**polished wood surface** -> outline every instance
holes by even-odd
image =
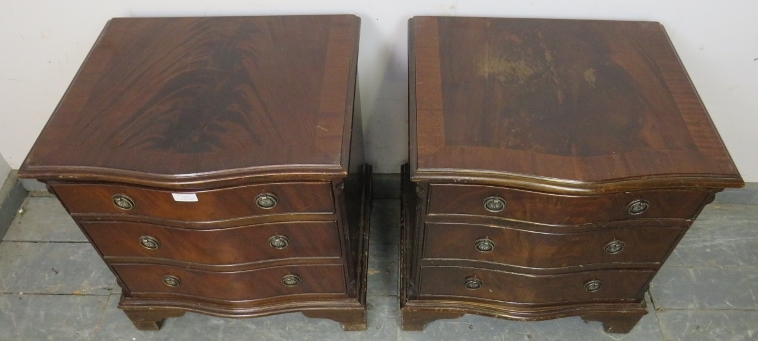
[[[425,232],[423,259],[456,259],[495,263],[530,268],[552,268],[581,267],[594,264],[633,263],[644,263],[659,264],[669,252],[684,231],[680,228],[660,227],[605,228],[592,231],[576,233],[546,233],[513,228],[508,226],[495,226],[449,223],[428,223]],[[483,252],[476,248],[476,241],[486,239],[492,242],[494,246],[491,251]],[[616,253],[607,252],[606,246],[613,241],[623,243],[623,248]]]
[[[124,312],[139,330],[159,330],[162,326],[164,319],[171,317],[180,317],[185,314],[185,310],[169,309],[160,309],[146,310],[140,309],[142,310],[125,310]]]
[[[341,263],[341,246],[339,242],[338,224],[334,222],[293,222],[250,225],[231,228],[206,230],[186,229],[151,224],[127,222],[98,222],[90,221],[79,223],[107,262],[151,262],[171,260],[189,263],[184,267],[197,267],[197,264],[237,266],[242,265],[256,265],[261,266],[271,262],[280,261],[301,262],[309,258],[330,258]],[[287,245],[281,249],[271,246],[270,239],[276,236],[286,237]],[[143,237],[153,238],[159,245],[154,249],[145,248],[140,242]]]
[[[628,333],[647,312],[643,292],[701,211],[724,187],[739,187],[744,184],[661,24],[651,22],[495,18],[415,17],[409,21],[409,164],[403,168],[402,223],[400,255],[400,286],[401,328],[420,331],[429,322],[443,318],[455,318],[467,313],[520,320],[540,320],[573,316],[603,323],[606,332]]]
[[[644,286],[655,272],[648,270],[608,270],[550,275],[527,275],[516,273],[475,268],[422,266],[419,298],[423,299],[432,296],[445,296],[488,299],[511,303],[534,304],[560,303],[599,300],[633,301],[642,295]],[[599,280],[603,283],[601,288],[595,292],[585,290],[585,283],[592,280]],[[464,287],[467,278],[477,278],[482,282],[481,287],[475,290]]]
[[[251,301],[205,300],[198,298],[191,299],[181,295],[149,294],[134,296],[127,289],[123,292],[118,307],[124,311],[137,327],[153,330],[166,318],[175,316],[176,311],[189,311],[223,317],[256,317],[289,312],[300,312],[309,317],[331,319],[341,324],[344,331],[366,330],[366,293],[367,287],[369,226],[371,189],[371,166],[360,167],[361,173],[348,175],[344,191],[336,191],[338,203],[345,199],[345,205],[337,204],[337,210],[347,214],[347,224],[340,224],[340,242],[344,241],[345,235],[351,236],[348,250],[352,250],[348,255],[344,254],[341,259],[352,265],[341,267],[345,271],[341,274],[346,282],[346,293],[288,295],[259,299]],[[301,258],[294,262],[298,265],[305,265],[305,261],[314,262],[309,264],[328,264],[333,263],[331,259]],[[232,270],[227,266],[214,266],[203,270],[224,273],[240,273],[246,270]],[[270,269],[270,267],[244,265],[240,268]],[[139,265],[115,260],[109,264]],[[189,269],[185,263],[168,268]],[[317,237],[310,236],[313,243],[325,242]],[[169,262],[157,261],[161,264],[169,266]],[[119,280],[120,285],[126,287],[123,281]]]
[[[584,321],[597,321],[602,323],[605,331],[609,333],[629,333],[644,315],[633,311],[627,311],[622,313],[608,314],[597,313],[585,314],[581,316]]]
[[[133,297],[146,297],[152,295],[183,296],[195,300],[238,301],[248,301],[279,296],[306,294],[336,294],[345,295],[345,285],[343,279],[341,265],[324,265],[273,267],[255,270],[232,272],[210,272],[163,265],[112,264],[115,273],[125,282]],[[300,283],[290,288],[282,283],[282,277],[293,274],[300,278]],[[176,287],[171,287],[164,284],[162,278],[167,275],[176,276],[182,282]]]
[[[335,211],[329,183],[297,183],[274,183],[189,192],[142,188],[130,186],[97,184],[54,184],[50,186],[59,197],[72,215],[102,214],[147,217],[180,221],[211,222],[232,219],[242,219],[249,216],[282,215],[309,213],[331,214]],[[271,193],[277,197],[277,203],[273,208],[263,209],[256,204],[256,197],[264,193]],[[114,205],[113,196],[120,194],[127,195],[134,203],[133,209],[125,210]],[[173,193],[196,195],[197,201],[178,201],[174,199]]]
[[[629,192],[605,195],[583,196],[558,195],[491,186],[458,185],[446,184],[431,184],[430,189],[429,214],[459,214],[484,216],[554,225],[572,225],[629,220],[669,218],[693,219],[699,211],[703,201],[711,191],[705,190],[652,190]],[[486,210],[483,203],[485,199],[492,196],[500,197],[506,201],[505,208],[499,212],[490,212]],[[646,200],[650,207],[642,213],[636,215],[628,213],[628,205],[636,200]]]
[[[401,223],[400,271],[401,329],[406,330],[422,330],[426,324],[438,319],[455,319],[467,313],[518,320],[532,321],[580,315],[588,320],[601,321],[608,332],[627,333],[647,311],[642,295],[657,267],[654,263],[618,263],[610,260],[591,266],[539,267],[507,266],[490,261],[501,261],[511,264],[538,254],[543,255],[554,249],[571,249],[573,244],[570,237],[561,242],[549,237],[559,234],[587,235],[591,232],[616,235],[615,231],[631,231],[632,227],[615,223],[608,228],[596,223],[588,227],[545,227],[519,222],[519,229],[507,232],[529,233],[525,228],[538,229],[531,240],[510,240],[504,244],[497,234],[482,234],[498,241],[490,259],[478,260],[474,257],[467,261],[448,257],[466,257],[468,250],[474,249],[474,238],[481,236],[472,233],[444,234],[433,230],[448,223],[451,230],[467,230],[468,223],[452,223],[438,222],[425,224],[432,216],[427,215],[427,184],[410,182],[410,168],[405,164],[403,172]],[[602,279],[612,282],[604,290],[616,291],[620,283],[626,295],[617,295],[615,300],[585,298],[577,301],[575,293],[588,294],[584,286],[587,280],[598,279],[597,272],[611,275]],[[558,255],[556,262],[575,260],[586,263],[580,256],[598,254],[589,246],[578,250],[574,256]],[[667,258],[672,245],[665,245],[665,241],[655,241],[643,248]],[[475,290],[464,288],[465,279],[476,275],[488,288]],[[491,218],[480,229],[506,230],[508,225]],[[538,299],[551,298],[562,302],[536,304],[525,299],[523,295]],[[527,250],[507,243],[528,243],[534,241],[533,249]],[[552,259],[534,259],[534,264],[551,264]],[[523,293],[511,294],[508,289],[514,286],[522,288]],[[523,303],[506,302],[504,298],[513,298],[524,299]],[[427,251],[444,258],[422,258]],[[456,217],[460,220],[483,220],[463,217],[441,215],[436,217]],[[509,257],[497,252],[504,247],[516,250],[505,250]],[[682,226],[665,229],[683,231]],[[481,290],[499,292],[491,296]],[[633,280],[627,282],[627,275],[633,275]],[[637,243],[630,241],[632,251]],[[605,292],[606,298],[616,294]],[[648,231],[662,227],[643,228]],[[552,283],[549,289],[545,289],[546,283]],[[422,295],[423,290],[434,294]],[[582,284],[570,283],[567,278]],[[510,238],[524,238],[521,234]],[[426,236],[430,236],[436,240],[432,242]],[[431,278],[428,269],[433,269]],[[565,295],[554,295],[556,291]]]
[[[680,187],[695,186],[740,187],[742,180],[687,75],[662,26],[653,22],[432,17],[415,17],[410,23],[411,171],[414,179],[468,179],[496,183],[504,181],[530,188],[560,187],[565,191],[595,191],[622,190],[642,181]]]
[[[110,181],[177,187],[209,186],[204,181],[230,181],[259,176],[280,176],[284,173],[295,173],[314,178],[348,173],[360,19],[352,15],[327,16],[220,17],[216,18],[113,18],[106,26],[21,168],[20,176],[42,179],[68,179]],[[72,127],[77,127],[77,134],[71,134]]]
[[[361,112],[356,77],[360,18],[352,15],[182,18],[117,18],[109,21],[21,168],[18,176],[42,180],[59,199],[115,275],[122,290],[119,306],[138,329],[157,330],[165,318],[180,316],[188,311],[224,317],[253,317],[292,312],[338,321],[345,330],[366,330],[366,287],[372,168],[364,160]]]

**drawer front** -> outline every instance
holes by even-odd
[[[112,264],[112,267],[134,296],[157,294],[181,295],[225,301],[242,301],[301,294],[345,294],[343,269],[342,265],[294,266],[275,267],[256,270],[233,272],[211,272],[159,265]]]
[[[51,186],[71,214],[118,214],[153,217],[181,221],[219,221],[236,218],[261,215],[301,213],[333,213],[334,209],[330,185],[326,183],[306,183],[281,183],[245,186],[194,192],[180,192],[115,185],[83,184],[59,184]],[[269,205],[273,202],[271,195],[275,198],[275,205],[270,208],[263,208],[258,204]],[[192,200],[194,195],[198,201],[177,201],[173,194],[180,194],[179,200]],[[117,202],[129,209],[124,209],[117,206]]]
[[[264,224],[212,230],[183,229],[143,223],[121,222],[80,222],[82,226],[104,257],[145,257],[169,259],[201,264],[218,265],[227,265],[249,263],[258,261],[293,258],[327,257],[338,258],[342,255],[336,222],[295,222]]]
[[[438,223],[428,223],[425,234],[423,258],[452,258],[493,262],[523,267],[544,268],[554,268],[604,263],[628,263],[633,262],[660,263],[677,240],[683,230],[671,227],[649,227],[613,228],[577,233],[562,234],[535,232],[504,227],[468,224]]]
[[[422,267],[420,295],[470,297],[514,303],[555,303],[600,300],[633,300],[640,294],[655,272],[648,270],[606,270],[553,275],[529,275],[491,270],[457,267]]]
[[[429,207],[429,214],[457,214],[496,217],[554,225],[570,225],[644,218],[670,218],[693,219],[710,192],[706,190],[653,190],[593,196],[576,196],[558,195],[492,186],[431,184]]]

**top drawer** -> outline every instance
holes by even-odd
[[[456,214],[486,216],[555,225],[571,225],[644,218],[670,218],[693,219],[706,198],[710,194],[708,190],[689,189],[685,190],[650,190],[609,194],[605,195],[579,196],[559,195],[493,186],[437,184],[431,184],[428,214]]]
[[[182,192],[142,188],[118,185],[90,184],[57,184],[50,186],[71,214],[117,214],[152,217],[183,221],[220,221],[248,216],[297,213],[334,213],[334,208],[330,185],[326,183],[293,182],[253,185],[192,192]]]

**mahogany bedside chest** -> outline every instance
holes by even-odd
[[[334,319],[346,330],[365,330],[367,246],[371,167],[363,164],[362,125],[357,103],[356,74],[360,18],[350,15],[318,16],[224,17],[212,18],[116,18],[109,21],[22,166],[18,176],[42,180],[60,200],[115,275],[123,291],[119,306],[139,329],[159,329],[164,318],[180,316],[189,311],[227,317],[252,317],[285,312],[301,312],[307,316]]]
[[[646,312],[644,297],[648,284],[701,210],[723,188],[744,186],[740,176],[660,23],[651,22],[427,17],[415,17],[409,22],[410,162],[404,171],[401,259],[401,309],[403,330],[420,330],[430,321],[469,313],[520,320],[538,320],[580,315],[585,320],[602,321],[607,332],[628,333]]]

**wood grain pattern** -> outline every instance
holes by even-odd
[[[427,223],[423,252],[424,259],[461,259],[512,265],[517,267],[538,268],[555,268],[584,266],[596,264],[647,263],[654,266],[662,262],[684,231],[678,228],[662,227],[646,227],[603,229],[589,232],[575,233],[559,233],[551,234],[511,228],[507,226],[489,226],[483,225]],[[479,251],[475,247],[476,240],[485,238],[494,242],[494,250],[486,252]],[[613,241],[623,241],[623,250],[617,254],[607,253],[604,246]]]
[[[481,261],[469,267],[461,261],[451,261],[444,259],[422,260],[421,253],[438,249],[433,242],[425,243],[425,236],[436,235],[435,228],[449,223],[443,220],[438,223],[429,223],[431,216],[424,214],[427,195],[425,183],[411,183],[409,165],[405,164],[402,169],[400,272],[401,329],[406,330],[422,330],[426,324],[435,320],[457,318],[466,313],[525,321],[533,321],[581,315],[584,319],[602,321],[607,332],[620,333],[628,332],[647,311],[644,300],[640,297],[628,297],[629,301],[584,301],[573,303],[537,304],[510,303],[501,301],[477,298],[470,294],[451,296],[420,296],[419,285],[429,279],[419,275],[421,269],[436,265],[440,268],[472,270],[467,275],[479,271],[503,274],[513,279],[533,277],[522,268],[509,272],[485,270]],[[611,231],[622,230],[630,231],[635,227],[621,222],[607,225],[599,224],[579,228],[567,226],[543,228],[539,225],[520,223],[514,225],[521,231],[536,229],[537,234],[555,235],[576,232],[580,235],[592,232],[604,233],[606,228]],[[439,250],[439,254],[452,255],[465,254],[464,245],[455,244],[460,240],[465,243],[476,235],[469,230],[455,234],[448,232],[444,233],[444,238],[436,240],[446,244],[446,252]],[[466,230],[472,220],[482,224],[491,224],[493,219],[477,219],[471,216],[440,215],[435,217],[461,221],[450,230]],[[557,274],[570,277],[576,275],[576,269],[567,268],[557,272],[552,269],[543,269],[537,274],[549,279]],[[462,282],[442,273],[443,280],[457,282],[446,285],[431,279],[434,289],[450,292],[451,286],[462,286]],[[636,220],[653,224],[642,228],[647,231],[668,220]],[[594,268],[602,270],[610,266],[630,269],[634,267],[614,263],[606,263]],[[532,293],[543,290],[541,283],[532,283]],[[482,229],[504,229],[507,227],[480,225]],[[524,258],[507,250],[513,256],[508,262]],[[511,239],[519,237],[509,236],[508,242],[521,243],[526,241]],[[648,266],[636,267],[652,274]],[[687,227],[687,223],[677,226],[678,231]],[[566,290],[562,284],[557,290]],[[510,287],[500,287],[501,291]],[[425,224],[436,225],[430,228]],[[583,273],[591,274],[593,270]]]
[[[199,300],[223,302],[246,301],[283,296],[306,294],[338,294],[342,297],[346,296],[342,272],[342,265],[318,265],[275,267],[256,270],[233,272],[211,272],[161,265],[113,264],[111,266],[119,278],[125,282],[132,297],[151,297],[170,296],[183,297]],[[302,280],[297,286],[287,287],[282,282],[283,276],[295,274]],[[182,283],[176,287],[169,287],[163,283],[162,278],[167,275],[177,276]]]
[[[54,184],[50,186],[71,214],[75,216],[84,214],[113,215],[159,218],[178,221],[202,221],[211,222],[229,219],[241,219],[252,216],[277,215],[287,215],[309,213],[331,214],[335,211],[329,183],[312,183],[295,182],[291,183],[274,183],[178,193],[191,193],[196,195],[198,202],[177,202],[172,195],[175,191],[119,185],[101,184]],[[273,208],[265,209],[258,207],[255,200],[261,193],[272,193],[279,199]],[[124,194],[134,200],[134,207],[130,210],[123,210],[114,205],[112,197],[118,194]]]
[[[413,81],[410,141],[412,150],[411,169],[413,180],[480,181],[554,190],[596,192],[625,190],[642,181],[677,187],[697,186],[740,187],[742,180],[663,29],[660,24],[651,22],[431,17],[417,17],[411,20]]]
[[[138,310],[124,310],[124,312],[138,330],[149,330],[156,331],[160,329],[165,319],[171,317],[180,317],[184,315],[186,311],[174,309],[165,309]]]
[[[642,313],[631,311],[626,311],[628,312],[613,314],[603,314],[593,313],[580,315],[584,321],[600,321],[603,325],[603,329],[608,333],[619,333],[623,334],[628,333],[632,330],[645,314],[646,313]]]
[[[330,258],[332,262],[339,261],[342,255],[337,222],[294,222],[251,225],[232,228],[207,230],[185,229],[149,224],[125,222],[79,222],[86,233],[107,262],[126,262],[122,259],[141,258],[143,262],[164,262],[169,259],[192,264],[183,264],[189,268],[196,264],[224,266],[258,263],[265,264],[272,261],[285,260],[292,262],[301,262],[307,258],[319,258],[321,263]],[[289,245],[281,249],[276,249],[269,244],[269,239],[273,236],[285,236]],[[139,244],[142,236],[148,236],[157,240],[160,246],[156,249],[148,249]]]
[[[452,319],[460,317],[465,313],[522,321],[539,321],[549,319],[580,315],[588,320],[603,322],[607,332],[624,333],[621,327],[629,325],[623,322],[632,320],[636,323],[641,317],[647,314],[646,301],[636,302],[615,303],[601,302],[596,303],[588,302],[573,304],[538,306],[510,305],[499,302],[489,302],[481,300],[440,299],[408,301],[402,310],[401,323],[402,330],[422,330],[426,324],[438,319]],[[628,328],[625,332],[627,332],[632,328]]]
[[[415,17],[409,23],[409,166],[404,168],[400,289],[403,330],[420,330],[430,321],[470,313],[521,320],[536,320],[580,315],[587,320],[600,320],[608,332],[627,333],[646,312],[642,292],[701,210],[725,187],[742,187],[743,182],[661,24],[653,22],[497,18]],[[602,290],[590,293],[583,285],[593,279],[603,280]],[[613,241],[625,243],[622,252],[613,255],[605,249]],[[474,290],[463,287],[467,277],[482,280],[482,287]],[[503,209],[486,209],[485,200],[501,197]],[[644,212],[633,212],[630,205],[640,199],[650,204]],[[487,239],[484,251],[475,247]]]
[[[365,165],[360,169],[361,173],[349,175],[345,185],[346,196],[338,195],[337,200],[347,200],[349,204],[345,205],[348,221],[339,225],[349,232],[340,232],[340,242],[349,235],[354,251],[349,255],[343,255],[342,259],[350,259],[356,268],[352,271],[345,270],[324,272],[316,270],[316,277],[336,275],[346,287],[346,293],[324,293],[277,296],[246,301],[210,300],[199,297],[194,298],[182,295],[150,294],[132,295],[124,281],[118,280],[123,289],[118,307],[126,312],[138,328],[155,328],[163,318],[172,317],[161,312],[189,311],[223,317],[255,317],[292,312],[300,312],[309,317],[332,319],[342,324],[344,330],[366,330],[366,293],[368,262],[368,242],[371,189],[371,166]],[[228,267],[209,266],[205,272],[222,273],[221,278],[233,276],[240,273],[243,278],[252,272],[233,270]],[[311,243],[323,243],[322,236],[309,235]],[[168,263],[162,261],[164,268],[174,268],[187,269],[187,264],[165,267]],[[314,259],[297,259],[298,268],[303,268],[306,262]],[[123,264],[124,258],[114,259],[110,264]],[[247,286],[248,291],[257,292],[253,286]],[[331,283],[336,278],[330,278],[323,281]],[[249,293],[238,293],[249,298]],[[338,205],[338,211],[342,210],[343,205]],[[269,272],[280,276],[281,272]],[[264,271],[273,267],[267,267],[259,270]],[[215,289],[226,288],[222,285]],[[138,266],[136,263],[126,266]],[[273,281],[269,278],[263,281]]]
[[[331,308],[333,309],[315,309],[302,311],[303,315],[310,318],[326,318],[340,323],[344,331],[365,331],[367,328],[367,324],[365,312],[361,309]]]
[[[442,214],[454,215],[459,214],[483,216],[554,225],[576,225],[603,222],[665,218],[694,219],[699,212],[703,202],[711,191],[701,189],[683,190],[645,190],[604,195],[584,196],[559,195],[492,186],[459,185],[449,184],[431,184],[428,214]],[[500,212],[490,212],[485,209],[483,204],[485,197],[496,196],[504,199],[506,203],[505,208]],[[650,205],[646,211],[638,215],[629,214],[627,208],[630,203],[639,199],[648,201]]]
[[[551,275],[527,275],[516,273],[473,268],[451,267],[422,267],[422,278],[419,293],[421,299],[437,296],[444,296],[464,298],[478,298],[513,303],[536,305],[540,304],[591,301],[634,301],[640,298],[654,272],[649,270],[608,270]],[[471,276],[482,280],[481,288],[474,290],[464,287],[464,281]],[[598,279],[603,282],[602,288],[595,292],[585,291],[584,284],[589,281]]]
[[[352,121],[359,28],[359,18],[351,15],[327,16],[232,17],[206,18],[115,18],[108,23],[21,168],[20,175],[25,178],[112,181],[180,187],[209,186],[203,182],[295,173],[322,179],[324,174],[343,175],[347,173]]]
[[[108,23],[21,168],[21,177],[41,179],[60,200],[114,273],[122,290],[119,306],[139,329],[158,330],[164,318],[181,316],[186,311],[229,317],[252,317],[291,312],[338,321],[345,330],[366,330],[366,293],[371,167],[365,164],[359,97],[356,80],[360,18],[353,15],[179,18],[115,18]],[[263,194],[277,199],[274,207],[260,207],[256,199]],[[288,245],[280,250],[272,247],[269,237],[286,236]],[[290,287],[283,285],[282,276],[299,275],[301,283]],[[181,283],[175,287],[164,284],[164,275],[176,276]]]

